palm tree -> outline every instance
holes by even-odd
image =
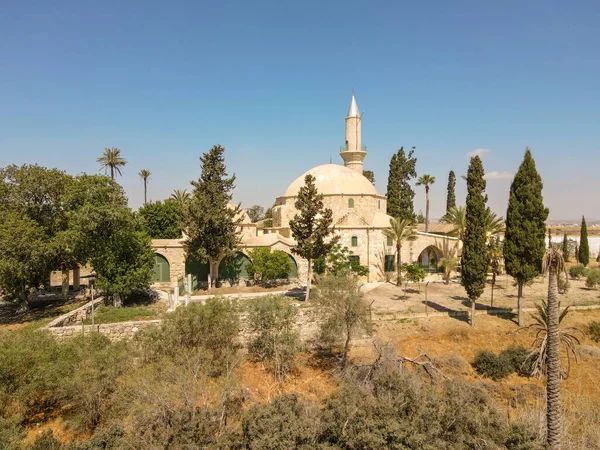
[[[106,174],[110,168],[111,179],[114,181],[115,177],[115,172],[121,175],[121,170],[119,169],[128,163],[121,155],[121,150],[117,148],[113,147],[111,148],[104,148],[104,152],[101,157],[97,158],[97,162],[101,164],[101,168],[100,170],[104,169]]]
[[[548,301],[545,312],[543,307],[538,309],[541,317],[538,324],[541,329],[535,341],[539,341],[540,356],[538,360],[545,361],[547,380],[547,412],[547,440],[548,448],[552,450],[559,450],[561,446],[561,415],[560,384],[563,373],[561,366],[560,351],[561,340],[560,327],[560,307],[558,297],[558,274],[565,270],[565,264],[561,254],[555,246],[551,246],[546,253],[543,264],[544,271],[548,273]],[[574,346],[578,340],[574,337],[575,341],[567,340]],[[567,346],[567,352],[569,355],[569,349],[574,347]],[[567,314],[565,309],[563,316]]]
[[[397,285],[400,286],[402,281],[401,276],[401,249],[404,242],[413,241],[417,239],[417,233],[412,221],[405,219],[398,219],[390,218],[390,228],[384,229],[383,232],[384,236],[391,239],[396,242],[396,258],[397,280]]]
[[[489,238],[488,249],[488,253],[490,260],[490,264],[492,271],[491,301],[489,306],[493,307],[494,291],[497,275],[501,274],[501,263],[503,258],[502,243],[498,235],[495,238],[491,237]]]
[[[496,236],[505,230],[503,218],[498,216],[490,210],[489,206],[486,210],[485,220],[485,224],[486,234],[487,238],[490,239]]]
[[[441,258],[437,262],[438,267],[442,268],[444,273],[444,278],[445,284],[449,284],[451,274],[455,270],[461,260],[456,256],[457,244],[455,244],[453,248],[449,246],[448,239],[444,239],[442,247],[442,254]]]
[[[461,242],[464,240],[464,236],[466,228],[466,208],[461,206],[451,208],[446,216],[445,221],[455,227],[449,234],[456,236]]]
[[[151,172],[150,171],[146,169],[142,169],[141,171],[140,169],[139,176],[143,179],[144,185],[144,205],[148,204],[147,203],[147,181],[150,177],[151,176]]]
[[[428,232],[429,222],[429,208],[430,200],[429,195],[430,185],[435,184],[435,177],[428,174],[423,174],[418,180],[416,184],[418,186],[424,185],[426,194],[426,212],[425,227],[425,231]]]
[[[190,199],[190,195],[187,191],[186,189],[175,189],[171,195],[171,198],[175,200],[183,207],[184,204]]]

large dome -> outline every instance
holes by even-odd
[[[311,169],[296,179],[287,189],[285,193],[285,197],[297,196],[300,188],[304,185],[305,176],[309,174],[315,176],[315,186],[320,194],[329,195],[378,195],[376,190],[370,181],[361,174],[344,166],[333,164],[325,164]]]

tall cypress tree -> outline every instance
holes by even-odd
[[[590,257],[588,236],[587,227],[585,217],[583,217],[582,220],[580,235],[579,254],[579,262],[587,267]]]
[[[199,158],[202,164],[201,177],[196,181],[192,181],[193,190],[189,200],[184,207],[182,222],[184,231],[187,237],[184,242],[184,246],[187,256],[200,262],[209,262],[212,279],[212,285],[218,277],[218,263],[223,254],[227,257],[232,256],[239,242],[239,233],[236,226],[242,219],[239,206],[234,208],[228,207],[234,187],[235,175],[228,178],[223,154],[225,150],[222,146],[216,145],[209,151]]]
[[[448,177],[447,192],[447,196],[446,213],[444,217],[448,216],[450,209],[456,207],[456,199],[455,190],[456,180],[455,171],[451,170]]]
[[[397,154],[393,154],[390,161],[386,197],[387,195],[387,214],[393,217],[398,217],[400,213],[399,201],[400,195],[400,187]]]
[[[313,260],[327,255],[331,249],[339,240],[339,236],[328,237],[334,233],[331,227],[333,220],[333,214],[331,209],[323,207],[323,194],[319,194],[314,183],[316,178],[310,174],[305,176],[305,185],[300,188],[295,205],[298,212],[290,222],[290,227],[293,237],[297,242],[296,246],[292,248],[292,252],[308,260],[307,289],[305,300],[309,301],[311,282],[311,265]]]
[[[543,203],[542,191],[543,185],[541,177],[537,171],[530,149],[526,148],[524,159],[510,187],[509,205],[507,210],[504,252],[506,270],[518,283],[518,320],[519,326],[524,326],[524,319],[522,309],[523,286],[541,273],[543,259],[546,252],[545,236],[546,232],[546,221],[549,212]]]
[[[567,234],[565,232],[562,244],[562,253],[564,261],[567,262],[569,261],[570,257],[569,253],[568,238]]]
[[[482,162],[478,155],[471,159],[468,171],[467,178],[466,221],[466,229],[463,243],[461,277],[461,282],[468,294],[471,304],[471,325],[474,327],[475,303],[484,291],[486,282],[488,265],[489,261],[485,222],[487,195],[485,194],[486,182],[484,178],[484,170]]]

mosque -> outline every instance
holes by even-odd
[[[323,195],[324,206],[332,210],[335,233],[340,236],[340,244],[349,248],[355,260],[369,269],[365,282],[382,281],[393,278],[395,259],[395,243],[384,236],[383,231],[390,226],[391,217],[386,214],[387,199],[385,195],[380,195],[373,184],[363,175],[363,163],[368,151],[361,141],[362,117],[353,93],[345,122],[345,144],[339,149],[343,164],[326,164],[314,167],[294,180],[280,197],[276,199],[273,209],[272,227],[260,229],[243,211],[240,226],[241,241],[236,256],[237,273],[231,277],[224,260],[219,263],[218,278],[234,283],[247,281],[246,265],[251,262],[247,252],[256,247],[269,247],[273,250],[281,250],[288,254],[293,266],[288,278],[297,278],[301,281],[306,279],[307,262],[291,252],[295,242],[291,235],[289,223],[297,212],[294,205],[300,188],[304,185],[305,175],[310,174],[315,177],[315,185],[319,193]],[[182,239],[166,240],[152,240],[155,256],[154,279],[157,286],[182,282],[184,276],[191,273],[193,289],[197,289],[208,282],[209,276],[214,278],[217,273],[210,273],[209,266],[186,258]],[[435,263],[442,255],[445,239],[456,242],[456,238],[418,231],[418,239],[402,246],[402,262],[417,262],[435,272]]]

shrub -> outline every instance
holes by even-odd
[[[0,415],[0,450],[22,450],[21,440],[26,436],[18,418],[15,416],[9,418],[5,418]]]
[[[248,306],[248,327],[253,336],[249,342],[248,348],[249,354],[262,363],[277,377],[282,378],[293,368],[293,360],[300,350],[300,340],[298,332],[294,330],[296,307],[290,303],[285,297],[271,295],[258,298],[251,301]]]
[[[587,330],[586,330],[591,339],[595,342],[600,342],[600,322],[596,321],[592,321],[586,326]]]
[[[569,269],[569,274],[571,278],[577,280],[581,278],[584,274],[585,270],[584,266],[580,265],[574,265],[576,266],[571,266]]]
[[[505,354],[501,357],[490,351],[485,350],[477,352],[473,365],[477,372],[486,377],[490,378],[495,381],[497,381],[509,375],[513,372],[513,366],[509,356]]]
[[[415,283],[419,283],[424,281],[426,274],[425,269],[417,263],[411,264],[405,264],[405,269],[407,276],[408,281]]]
[[[564,294],[568,292],[569,286],[568,279],[566,275],[562,272],[558,274],[558,290],[560,294]]]
[[[531,374],[533,361],[531,359],[529,350],[522,346],[511,345],[500,353],[498,357],[500,359],[504,359],[509,360],[512,370],[521,376],[530,376]]]
[[[61,450],[63,447],[60,441],[57,440],[54,436],[52,430],[47,430],[41,434],[37,436],[34,442],[30,448],[30,450]]]
[[[586,280],[586,287],[591,289],[596,287],[599,284],[600,280],[600,270],[589,270]]]
[[[250,277],[261,281],[268,281],[288,278],[288,274],[290,273],[292,266],[290,257],[284,252],[280,250],[271,251],[269,247],[254,248],[249,253],[251,261],[247,269]]]

